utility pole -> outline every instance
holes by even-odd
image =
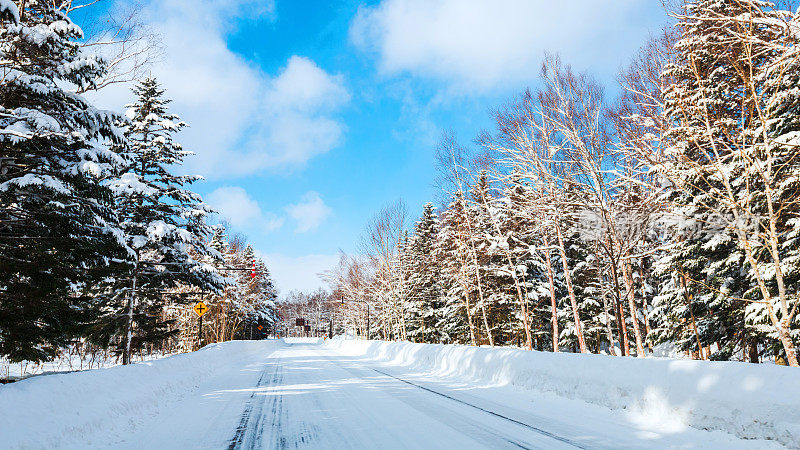
[[[193,310],[198,314],[199,318],[199,328],[198,335],[199,345],[201,349],[203,346],[203,331],[202,333],[203,315],[208,311],[208,307],[201,301],[194,306]]]
[[[202,348],[203,346],[203,337],[202,328],[203,322],[203,318],[202,314],[199,318],[199,337],[198,335],[199,341],[199,347]]]

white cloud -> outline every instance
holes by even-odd
[[[296,227],[295,232],[300,233],[316,230],[327,217],[331,214],[332,210],[324,202],[317,192],[311,191],[304,195],[299,203],[288,206],[286,210],[289,215],[296,223]]]
[[[302,164],[314,156],[324,153],[338,145],[341,141],[345,128],[341,122],[330,117],[330,113],[348,102],[350,97],[341,77],[328,74],[308,58],[292,56],[285,67],[278,76],[271,80],[263,101],[264,107],[260,121],[268,125],[256,130],[251,130],[250,147],[270,149],[267,153],[262,154],[262,163],[268,166]]]
[[[223,186],[214,190],[206,197],[207,203],[213,207],[222,219],[229,221],[231,225],[241,230],[247,230],[265,232],[277,230],[283,226],[286,219],[271,212],[264,212],[258,202],[249,195],[244,188],[237,186]],[[295,233],[303,233],[316,230],[332,212],[331,208],[326,205],[318,193],[314,191],[310,191],[303,195],[298,203],[289,205],[284,208],[287,214],[295,223]]]
[[[274,2],[261,0],[149,0],[149,25],[161,35],[165,55],[151,70],[167,91],[166,95],[173,100],[170,108],[191,126],[179,135],[179,142],[197,155],[186,159],[186,170],[212,178],[229,178],[257,173],[264,170],[300,166],[313,157],[331,150],[341,142],[345,128],[334,113],[351,99],[342,78],[326,72],[309,59],[297,56],[291,57],[284,68],[273,77],[229,49],[225,40],[239,20],[274,19]],[[131,100],[130,86],[117,85],[103,90],[96,98],[101,107],[118,110]]]
[[[358,48],[378,54],[379,70],[388,75],[407,73],[444,82],[460,93],[495,90],[509,84],[528,82],[536,77],[544,51],[560,52],[569,61],[578,61],[584,65],[605,64],[615,68],[627,55],[624,49],[634,50],[646,34],[646,25],[641,22],[646,10],[657,6],[653,1],[629,0],[602,1],[594,0],[573,0],[562,2],[542,0],[383,0],[375,7],[362,7],[351,25],[350,39]]]
[[[276,253],[265,253],[257,252],[258,256],[264,259],[273,276],[276,285],[283,295],[292,290],[305,291],[312,291],[325,286],[324,282],[320,279],[319,274],[335,267],[339,259],[338,255],[313,254],[294,257]]]
[[[237,186],[223,186],[210,193],[207,197],[207,201],[219,214],[223,219],[227,219],[235,227],[246,230],[257,230],[262,233],[276,230],[283,225],[284,219],[268,212],[263,212],[256,200],[249,196],[245,189]]]
[[[304,111],[313,111],[322,108],[335,108],[349,101],[350,95],[343,85],[342,76],[331,76],[317,66],[314,62],[307,58],[296,56],[292,56],[279,76],[273,80],[268,99],[272,105],[285,109]]]

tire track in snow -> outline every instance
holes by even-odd
[[[300,417],[296,417],[299,411],[296,403],[289,402],[290,407],[284,407],[285,398],[284,393],[272,393],[271,398],[271,420],[270,427],[271,443],[268,447],[264,445],[261,436],[265,428],[261,426],[258,438],[250,448],[269,448],[273,449],[300,448],[306,447],[311,448],[318,442],[320,430],[316,424],[308,422],[301,412]],[[308,375],[302,375],[303,371],[296,371],[296,365],[289,361],[281,367],[280,377],[272,386],[284,386],[284,376],[288,371],[290,383],[295,384],[313,383],[318,380],[304,378]],[[319,408],[323,407],[316,396],[311,395],[305,400],[317,403]],[[297,345],[304,346],[301,344],[289,344],[290,347]]]
[[[477,427],[497,438],[502,440],[510,444],[515,447],[525,449],[539,448],[537,447],[529,447],[524,444],[502,435],[497,433],[490,429],[477,424]],[[363,379],[363,375],[358,373],[354,371],[350,368],[343,366],[327,356],[322,356],[326,359],[332,364],[349,373],[355,377],[359,379]],[[364,366],[364,369],[369,370],[376,370],[370,367]],[[395,378],[396,377],[388,376],[391,378]],[[445,424],[449,426],[449,424]]]
[[[274,436],[272,448],[286,448],[286,439],[281,437],[280,432],[282,428],[284,411],[283,406],[283,395],[275,394],[271,396],[269,409],[271,415],[270,430],[271,436]],[[275,380],[272,386],[276,386],[283,382],[283,371],[280,372],[280,377]],[[261,440],[261,436],[259,434],[259,441]],[[261,433],[263,433],[263,429],[262,427]],[[256,448],[254,444],[252,448]]]
[[[242,448],[257,448],[257,444],[261,442],[263,434],[264,409],[267,399],[256,395],[266,387],[277,385],[281,382],[283,375],[279,357],[267,365],[259,378],[255,388],[248,399],[235,433],[228,446],[228,450],[236,450]],[[271,398],[272,427],[280,427],[280,409],[282,405],[282,396],[274,394]],[[270,365],[273,370],[270,375]]]
[[[415,383],[395,376],[374,368],[369,368],[376,372],[404,383],[464,405],[527,428],[548,437],[578,448],[585,449],[589,448],[568,438],[563,437],[526,423],[506,416],[470,403],[464,401]]]
[[[288,411],[284,406],[284,397],[283,393],[272,390],[283,385],[286,368],[277,357],[273,362],[268,363],[246,405],[235,434],[228,445],[228,450],[270,448],[275,449],[296,448],[310,445],[317,440],[318,430],[313,424],[300,423],[299,429],[290,436],[286,434],[286,427],[288,419]],[[270,366],[275,366],[266,383]],[[265,436],[269,436],[268,443],[265,443]]]

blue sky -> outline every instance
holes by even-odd
[[[433,148],[444,130],[452,130],[466,143],[490,124],[489,111],[536,83],[539,64],[545,51],[557,52],[577,69],[590,71],[609,85],[609,97],[614,96],[614,75],[652,31],[656,32],[667,21],[658,0],[571,0],[563,3],[546,0],[386,0],[375,1],[231,0],[151,0],[145,20],[161,35],[164,57],[152,69],[174,100],[173,110],[191,125],[179,139],[196,154],[188,163],[189,170],[208,178],[196,188],[268,261],[281,291],[312,289],[322,284],[315,275],[336,263],[337,251],[355,252],[361,229],[375,211],[398,198],[405,200],[413,217],[435,196]],[[113,86],[95,98],[102,107],[117,109],[129,100],[128,86]]]

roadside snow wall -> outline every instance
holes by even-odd
[[[239,341],[208,345],[197,352],[171,356],[163,359],[122,366],[71,373],[36,376],[14,383],[0,386],[0,448],[92,448],[92,436],[126,432],[118,427],[138,416],[143,416],[191,392],[201,381],[229,367],[241,367],[281,344],[280,341]]]
[[[773,439],[789,447],[800,447],[800,369],[764,364],[752,364],[733,362],[715,362],[654,358],[642,359],[580,354],[528,351],[513,349],[335,339],[326,341],[323,345],[342,354],[372,358],[379,361],[441,376],[473,381],[481,385],[508,385],[552,394],[628,412],[633,420],[678,423],[700,429],[721,430],[743,438]]]

